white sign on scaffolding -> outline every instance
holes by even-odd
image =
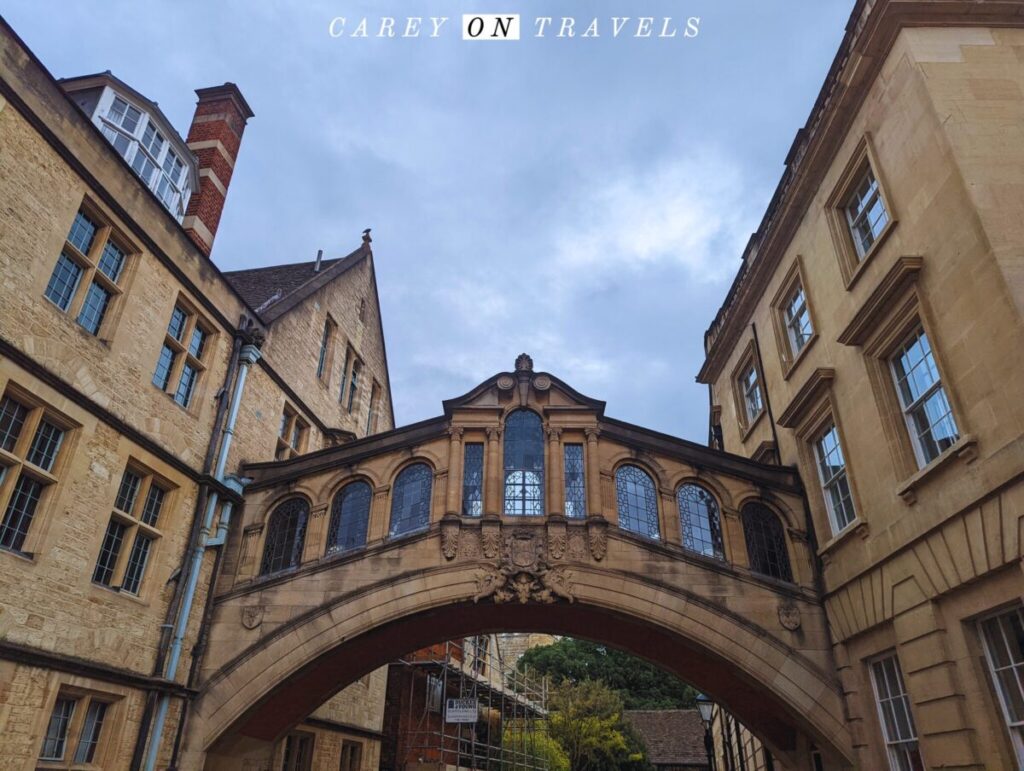
[[[477,722],[479,713],[477,698],[448,698],[446,702],[445,721],[449,723],[473,723]]]

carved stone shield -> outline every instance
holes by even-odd
[[[246,606],[241,609],[241,621],[243,626],[247,629],[251,630],[256,628],[261,624],[263,617],[265,608],[261,605],[254,605],[250,606]]]

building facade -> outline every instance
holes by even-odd
[[[723,306],[706,334],[706,360],[698,378],[712,390],[711,442],[728,451],[797,467],[806,486],[810,545],[820,563],[820,585],[860,768],[1018,768],[1024,766],[1021,663],[1024,650],[1020,529],[1024,508],[1024,416],[1020,396],[1024,342],[1023,198],[1024,182],[1024,83],[1022,5],[1016,2],[879,2],[857,2],[844,41],[808,123],[799,133],[787,160],[786,172]]]
[[[207,589],[219,570],[221,544],[244,481],[231,476],[241,463],[290,457],[393,427],[387,366],[369,235],[348,257],[224,274],[209,257],[251,109],[234,84],[201,89],[187,140],[180,137],[157,106],[109,73],[57,82],[4,22],[0,26],[0,286],[0,768],[173,768],[198,662],[204,651]],[[359,768],[376,768],[385,678],[379,671],[323,704],[307,725],[318,767],[337,768],[345,746],[361,744]]]

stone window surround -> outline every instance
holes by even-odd
[[[131,689],[84,676],[63,676],[56,682],[52,682],[52,688],[41,708],[37,712],[35,722],[32,727],[32,735],[40,737],[40,744],[33,749],[38,756],[57,698],[71,697],[79,700],[100,699],[108,704],[93,762],[85,767],[94,768],[103,768],[113,764],[120,742],[120,736],[125,720],[125,701]],[[76,708],[68,733],[68,744],[62,761],[35,760],[35,767],[41,769],[82,768],[83,764],[75,764],[73,760],[86,712],[86,709]]]
[[[66,237],[60,252],[74,262],[82,271],[68,306],[63,310],[46,297],[45,288],[51,273],[41,274],[44,288],[38,293],[47,301],[42,304],[50,308],[72,323],[76,330],[87,338],[109,346],[113,338],[125,305],[124,299],[131,285],[140,252],[95,202],[85,196],[73,216],[83,213],[95,224],[96,229],[88,254],[83,254]],[[83,328],[77,321],[90,286],[95,282],[107,291],[110,297],[101,323],[95,334]],[[124,254],[124,260],[117,282],[110,280],[98,267],[104,248],[109,240]],[[55,266],[60,254],[54,260]]]
[[[788,380],[818,338],[818,326],[804,273],[802,256],[797,255],[784,277],[779,289],[771,302],[773,327],[780,356],[783,380]],[[798,286],[802,290],[807,313],[811,324],[811,335],[801,349],[794,354],[789,336],[785,311],[785,305]]]
[[[835,531],[821,484],[807,485],[807,493],[817,532],[832,534],[825,542],[819,545],[818,554],[824,557],[854,532],[865,539],[871,531],[865,519],[856,481],[856,474],[849,454],[838,403],[833,392],[833,384],[836,374],[832,368],[817,368],[810,375],[780,415],[777,422],[780,427],[792,429],[796,438],[799,463],[805,479],[820,480],[814,441],[830,422],[835,426],[844,455],[847,477],[856,517],[839,531]]]
[[[742,443],[746,441],[763,418],[766,412],[766,401],[763,372],[758,364],[753,338],[744,348],[737,364],[732,371],[730,378]],[[752,367],[757,375],[757,382],[761,398],[761,408],[757,415],[751,417],[747,414],[745,395],[741,379]]]
[[[310,424],[300,416],[296,408],[286,401],[282,409],[282,421],[276,440],[275,460],[286,460],[297,455],[302,455],[306,450],[308,445]],[[297,442],[293,443],[291,439],[297,427],[298,435]]]
[[[917,287],[918,276],[925,266],[925,259],[919,256],[901,256],[893,265],[856,312],[838,338],[840,343],[861,348],[871,386],[881,415],[883,432],[892,456],[894,469],[904,480],[897,485],[896,492],[909,506],[916,501],[916,490],[937,470],[956,457],[969,464],[977,457],[977,441],[965,420],[965,413],[943,365],[942,342],[934,333],[935,326],[930,308]],[[959,440],[926,465],[920,466],[891,370],[890,358],[913,330],[920,325],[927,336],[953,416],[960,433]]]
[[[205,364],[215,343],[216,336],[215,327],[197,310],[195,305],[183,293],[179,293],[168,316],[168,326],[165,330],[152,371],[156,372],[163,346],[168,346],[174,353],[174,358],[168,374],[167,385],[162,389],[155,383],[151,384],[165,393],[179,408],[194,414],[205,386]],[[176,395],[184,368],[187,363],[196,371],[196,379],[187,405],[183,405],[177,400]],[[170,320],[176,308],[180,308],[187,316],[180,341],[169,332]],[[200,358],[195,357],[190,350],[193,333],[197,327],[205,334],[205,340]]]
[[[74,454],[80,426],[64,414],[55,410],[47,403],[13,381],[7,381],[0,392],[13,398],[29,409],[20,433],[19,441],[13,452],[0,451],[0,467],[5,471],[0,478],[0,518],[6,512],[7,506],[39,422],[44,418],[65,432],[53,465],[48,472],[33,467],[32,476],[43,484],[43,490],[34,512],[29,530],[20,551],[0,549],[0,553],[32,561],[44,540],[52,520],[50,513],[64,469]]]
[[[850,291],[863,274],[866,268],[885,243],[898,223],[897,216],[887,192],[887,186],[874,150],[871,134],[866,132],[858,142],[825,205],[826,216],[846,290]],[[878,191],[889,219],[881,232],[864,255],[858,255],[846,216],[845,208],[854,188],[861,180],[866,166],[870,168],[878,184]]]
[[[320,344],[318,348],[317,371],[317,381],[326,388],[330,388],[331,376],[333,368],[338,326],[332,316],[327,313],[321,332]]]
[[[168,531],[167,518],[175,509],[178,488],[170,481],[133,457],[128,457],[121,474],[112,476],[114,495],[111,499],[110,515],[102,526],[105,532],[107,522],[114,520],[125,526],[125,532],[109,585],[97,583],[90,580],[90,585],[98,591],[111,592],[133,601],[148,604],[154,592],[159,592],[158,582],[146,580],[159,555],[164,533]],[[125,577],[135,537],[140,533],[152,540],[137,593],[123,592],[120,588]],[[127,512],[116,508],[116,502],[124,472],[131,472],[141,480],[135,495],[133,511]],[[148,499],[149,491],[154,485],[165,493],[160,508],[160,514],[156,527],[142,522],[141,514]]]

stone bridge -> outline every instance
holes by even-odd
[[[245,506],[233,523],[216,591],[211,631],[201,670],[201,689],[188,722],[185,750],[195,767],[243,769],[269,756],[274,741],[334,693],[373,669],[427,644],[474,634],[507,631],[542,631],[604,642],[647,658],[716,699],[757,733],[782,762],[803,763],[813,744],[837,767],[848,767],[852,754],[815,577],[802,491],[795,471],[737,457],[608,418],[603,403],[587,398],[521,357],[514,372],[498,374],[463,397],[445,402],[441,417],[290,460],[249,466]]]

